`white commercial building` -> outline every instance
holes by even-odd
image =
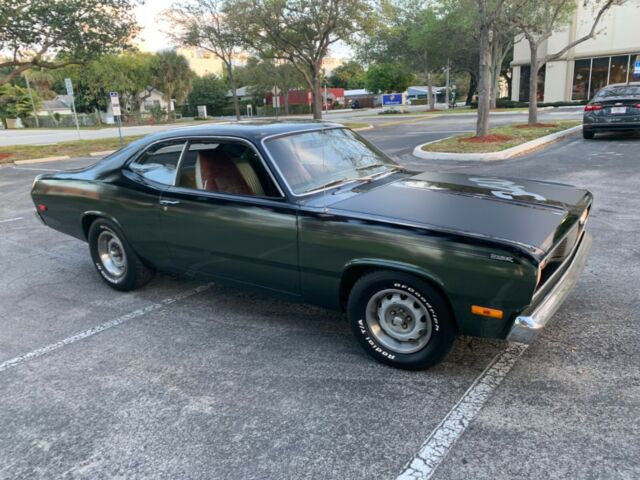
[[[598,89],[609,84],[640,80],[637,67],[634,77],[634,66],[640,59],[640,0],[629,0],[622,5],[613,7],[602,19],[597,30],[597,36],[578,45],[570,50],[557,61],[550,62],[541,68],[538,77],[538,101],[551,102],[587,100],[593,96]],[[554,33],[539,49],[539,58],[558,52],[576,39],[588,34],[593,24],[595,13],[592,7],[586,6],[584,1],[578,0],[578,6],[569,25]],[[528,101],[529,89],[530,57],[529,44],[525,39],[517,42],[514,47],[512,94],[512,101]]]

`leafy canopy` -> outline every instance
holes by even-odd
[[[132,38],[139,30],[133,11],[136,4],[136,0],[1,0],[0,5],[0,51],[7,52],[7,58],[0,61],[0,67],[11,67],[10,73],[0,76],[0,84],[7,83],[13,78],[31,67],[56,68],[73,63],[83,63],[102,54],[121,50],[127,46]]]

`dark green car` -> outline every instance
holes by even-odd
[[[406,170],[350,130],[334,123],[259,123],[189,127],[153,135],[137,141],[86,169],[38,176],[31,191],[38,215],[48,226],[88,242],[93,262],[104,281],[117,290],[133,290],[147,283],[155,270],[181,272],[264,289],[295,300],[346,311],[358,341],[374,358],[399,368],[418,369],[434,365],[446,355],[456,334],[500,338],[529,343],[546,324],[573,287],[585,264],[591,241],[584,230],[593,198],[588,191],[563,184],[455,174],[421,173]]]

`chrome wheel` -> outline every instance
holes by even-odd
[[[430,340],[432,333],[432,324],[431,317],[427,309],[418,298],[406,291],[395,289],[385,289],[374,294],[370,299],[366,308],[366,321],[370,331],[375,340],[388,349],[400,354],[409,354],[421,350]]]
[[[114,232],[104,227],[97,239],[97,252],[103,268],[103,273],[110,277],[112,280],[117,281],[125,275],[127,270],[127,260],[125,251],[122,242]]]

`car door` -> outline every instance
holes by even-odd
[[[192,139],[187,146],[180,162],[175,184],[162,194],[160,221],[164,240],[168,246],[173,264],[179,270],[256,285],[291,294],[299,294],[297,227],[297,208],[286,200],[263,160],[251,144],[242,139]]]
[[[159,229],[159,221],[162,210],[159,204],[162,192],[174,184],[179,161],[187,144],[187,139],[169,139],[153,142],[131,160],[121,171],[122,175],[114,184],[105,183],[103,188],[113,188],[111,195],[105,195],[104,210],[112,215],[121,226],[128,240],[139,255],[158,268],[170,268],[168,262],[169,254]]]

